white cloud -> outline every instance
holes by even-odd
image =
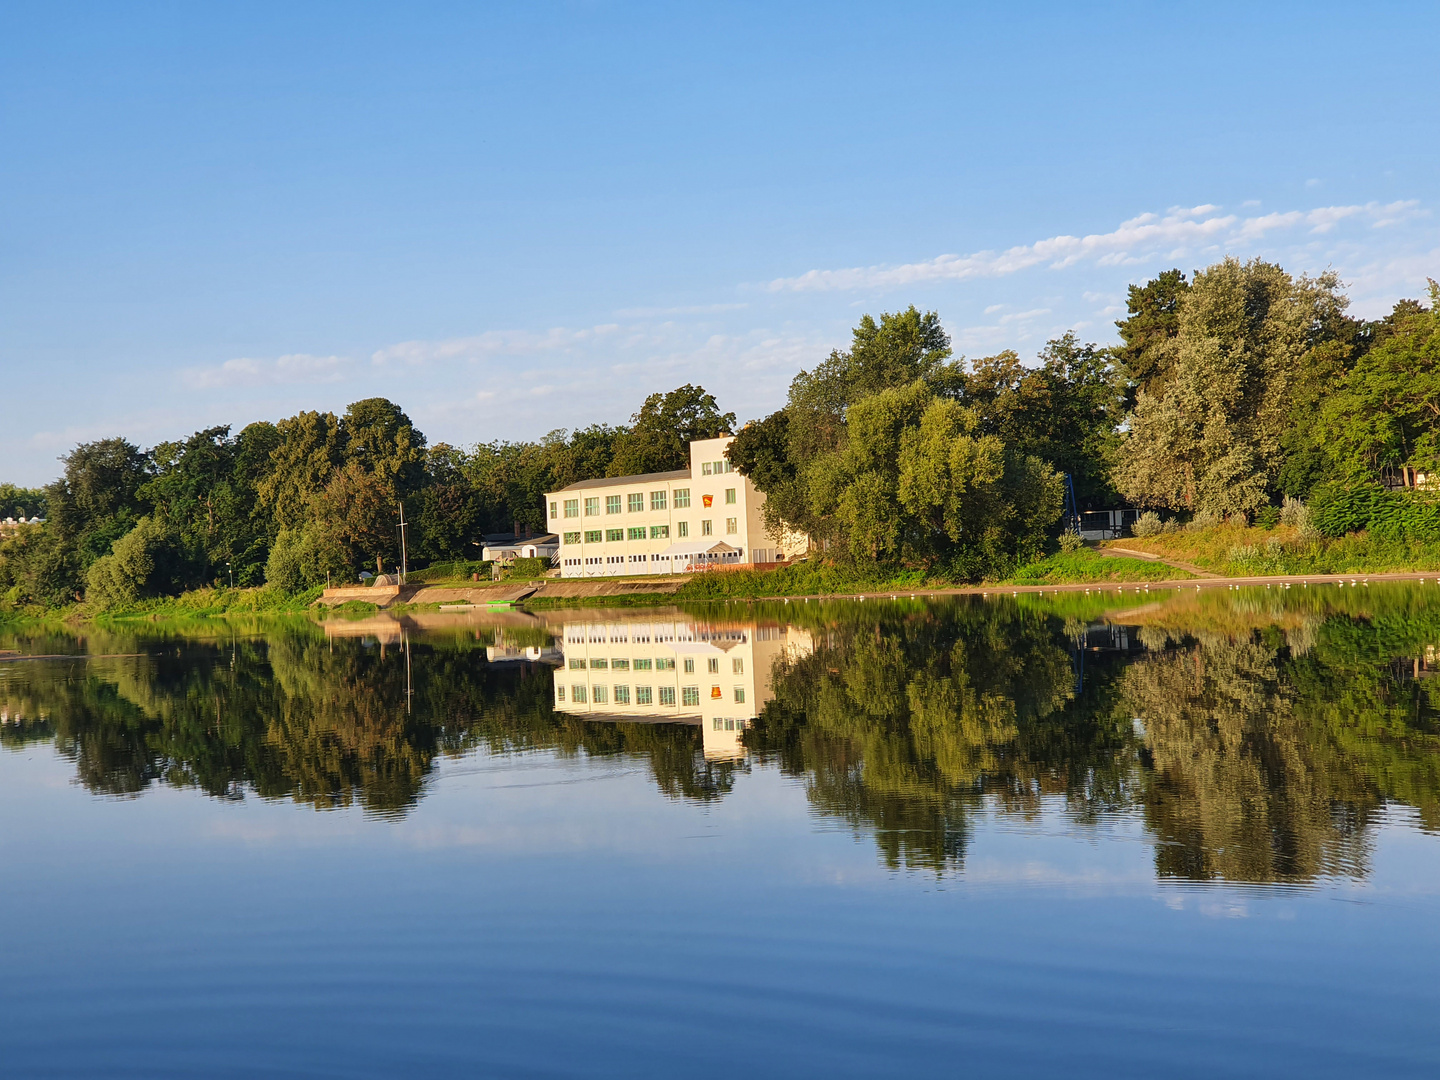
[[[332,355],[323,357],[306,354],[287,354],[271,360],[236,358],[216,366],[186,369],[181,374],[186,385],[195,389],[329,383],[342,381],[354,364],[347,358]]]
[[[1099,266],[1125,266],[1163,259],[1175,261],[1195,252],[1218,252],[1243,242],[1254,242],[1273,233],[1304,228],[1314,235],[1325,234],[1347,219],[1367,220],[1379,226],[1421,215],[1416,201],[1329,207],[1245,217],[1218,213],[1219,208],[1211,204],[1169,210],[1164,216],[1147,212],[1122,223],[1113,231],[1080,237],[1061,235],[998,252],[984,251],[967,255],[944,254],[919,263],[810,271],[795,277],[774,279],[765,286],[770,292],[876,289],[893,288],[932,282],[1002,277],[1038,266],[1060,269],[1086,262]]]

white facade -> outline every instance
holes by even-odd
[[[564,578],[674,573],[716,565],[770,563],[805,552],[804,537],[777,540],[767,533],[760,513],[766,497],[732,467],[725,455],[733,436],[690,443],[690,468],[671,472],[583,481],[545,496],[546,528],[560,537],[559,562]]]
[[[562,664],[554,673],[554,708],[561,712],[604,721],[685,723],[701,726],[706,757],[743,757],[742,733],[773,695],[771,676],[777,658],[807,655],[814,648],[810,635],[799,628],[750,622],[698,623],[674,618],[627,622],[566,622],[561,638]]]

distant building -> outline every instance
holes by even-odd
[[[28,525],[43,525],[46,521],[36,516],[26,519],[22,516],[19,518],[7,517],[0,521],[0,536],[7,536],[15,534],[22,527]]]
[[[506,563],[518,558],[540,558],[552,562],[560,547],[559,539],[554,533],[531,536],[519,534],[498,534],[485,536],[482,548],[482,560]]]
[[[668,472],[582,481],[545,496],[546,524],[560,536],[559,562],[564,578],[687,572],[719,566],[773,563],[805,553],[809,540],[797,533],[779,539],[768,534],[761,513],[766,497],[725,458],[732,436],[691,442],[689,468]]]

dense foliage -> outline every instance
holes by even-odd
[[[1429,304],[1404,299],[1379,321],[1353,319],[1336,276],[1296,277],[1273,263],[1227,259],[1188,277],[1175,268],[1131,289],[1115,348],[1082,343],[1070,332],[1048,343],[1031,364],[1009,350],[977,359],[956,358],[937,314],[914,309],[859,320],[850,345],[793,377],[785,407],[738,430],[729,458],[767,497],[763,514],[773,537],[800,534],[830,564],[974,579],[1007,575],[1053,550],[1068,475],[1080,509],[1134,506],[1192,522],[1277,521],[1286,499],[1308,503],[1307,529],[1330,538],[1363,531],[1396,543],[1440,540],[1440,286],[1432,285]],[[490,442],[464,448],[429,443],[400,408],[382,397],[355,402],[342,414],[310,412],[232,432],[222,425],[144,450],[119,437],[83,444],[64,457],[64,476],[40,492],[0,484],[0,518],[45,516],[44,526],[6,525],[0,540],[0,603],[58,606],[83,598],[111,607],[202,585],[269,583],[291,593],[399,562],[399,515],[405,507],[411,566],[475,559],[484,533],[545,528],[543,494],[584,479],[685,468],[689,441],[729,434],[737,424],[702,387],[688,385],[647,397],[628,425],[553,431],[537,442]]]
[[[688,440],[727,433],[735,423],[702,388],[689,385],[647,398],[629,426],[551,432],[539,443],[489,443],[466,450],[429,442],[399,407],[382,397],[354,402],[342,415],[307,411],[275,423],[254,423],[235,434],[222,425],[144,450],[119,437],[83,444],[64,457],[64,475],[41,492],[0,486],[4,516],[44,516],[45,524],[14,527],[0,541],[0,603],[60,606],[82,599],[108,609],[207,585],[274,585],[292,594],[328,581],[351,581],[362,568],[390,569],[401,560],[399,521],[402,504],[408,521],[407,552],[411,566],[478,558],[483,535],[521,528],[543,531],[542,494],[580,480],[641,466],[648,472],[679,468],[688,462]]]

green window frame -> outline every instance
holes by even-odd
[[[675,689],[672,687],[659,687],[660,705],[675,706]]]
[[[558,503],[552,500],[549,504],[549,515],[551,519],[556,519],[558,515]]]
[[[688,657],[684,659],[683,669],[685,673],[694,673],[695,669],[694,657]]]
[[[681,521],[677,523],[677,538],[688,538],[689,534],[688,521]]]
[[[646,537],[646,528],[642,526],[640,527],[631,527],[628,531],[628,536],[629,540],[644,540]]]
[[[579,516],[579,503],[578,499],[569,499],[564,501],[564,516],[567,518],[574,518]]]
[[[570,658],[568,662],[569,669],[574,670],[584,670],[586,667],[586,660],[583,658]]]
[[[622,658],[615,658],[611,660],[611,666],[612,670],[629,670],[630,666],[630,660]]]
[[[570,545],[579,544],[581,541],[581,533],[577,531],[573,532],[566,532],[563,536],[563,544]]]
[[[706,536],[713,535],[713,521],[708,519],[701,522],[701,535]]]
[[[607,542],[624,541],[624,530],[617,528],[605,530],[605,537]]]
[[[595,684],[592,688],[592,702],[598,704],[603,704],[607,703],[607,689],[605,685],[601,684]]]
[[[653,512],[667,509],[667,493],[663,490],[650,492],[650,508]]]
[[[617,685],[613,685],[613,699],[615,704],[620,705],[630,705],[630,691],[628,685]]]
[[[656,669],[663,671],[675,671],[675,662],[673,658],[660,658],[656,660]]]
[[[571,686],[571,699],[572,703],[587,703],[586,686],[577,684]]]
[[[699,706],[699,691],[698,687],[684,687],[682,691],[682,703],[686,706]]]
[[[733,505],[737,503],[736,493],[737,489],[733,488],[725,489],[725,503],[729,505]]]
[[[605,658],[591,658],[588,665],[593,669],[608,669],[608,660]]]
[[[674,490],[673,497],[673,504],[676,509],[689,508],[690,504],[690,489],[686,488],[683,488]]]
[[[628,496],[628,511],[632,513],[638,512],[642,512],[644,508],[644,497],[643,493],[630,493]]]
[[[617,494],[612,496],[607,496],[605,510],[606,514],[616,514],[621,513],[622,505],[622,498]]]
[[[557,701],[563,703],[566,699],[565,685],[561,684],[556,686]]]
[[[599,503],[599,497],[589,497],[584,500],[585,506],[585,516],[598,516],[600,512]]]
[[[652,688],[649,686],[635,686],[635,705],[652,705]]]
[[[734,702],[738,704],[745,704],[745,689],[740,687],[734,687]]]
[[[585,543],[602,543],[603,530],[590,530],[585,532]]]
[[[632,666],[634,670],[639,671],[643,670],[647,671],[652,670],[652,660],[647,658],[637,658],[633,660]]]
[[[650,527],[650,539],[667,539],[669,535],[669,529],[668,525],[659,525]]]

